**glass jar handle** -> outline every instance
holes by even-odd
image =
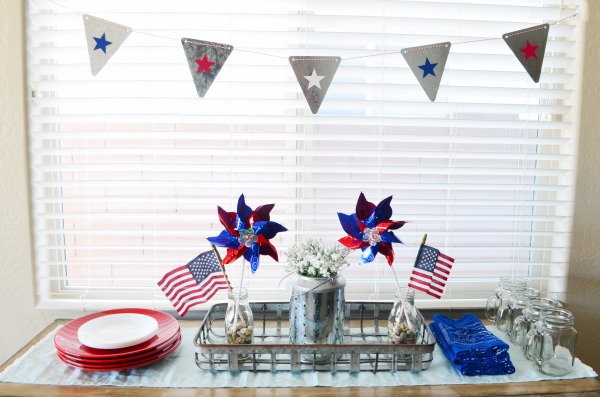
[[[496,302],[498,299],[497,295],[493,294],[494,295],[489,296],[487,301],[486,306],[485,314],[488,320],[495,322],[497,313],[498,307]]]
[[[504,304],[499,307],[498,312],[496,318],[496,325],[498,329],[504,332],[507,332],[509,328],[509,324],[508,323],[510,320],[512,316],[511,315],[511,310],[508,305]]]
[[[539,332],[535,328],[527,333],[523,346],[523,351],[525,356],[528,360],[533,361],[537,363],[540,361],[541,353],[540,351],[541,347],[541,336]]]
[[[528,332],[527,327],[527,322],[524,316],[519,316],[514,320],[512,329],[510,333],[510,340],[514,343],[520,346],[523,346],[525,337],[527,332]]]

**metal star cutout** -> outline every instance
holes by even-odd
[[[320,81],[326,76],[321,76],[317,75],[316,70],[317,69],[313,69],[312,75],[308,76],[304,76],[309,82],[307,89],[309,89],[314,86],[315,86],[320,89],[321,89]]]
[[[95,39],[96,45],[94,49],[95,50],[101,49],[106,55],[106,47],[111,44],[113,43],[111,42],[106,40],[105,35],[106,35],[104,32],[103,34],[100,38],[94,37],[93,36],[94,41]]]
[[[423,78],[430,74],[435,77],[436,76],[434,70],[434,69],[437,65],[437,63],[430,63],[429,59],[427,57],[426,59],[426,63],[423,65],[418,66],[419,68],[423,70]]]

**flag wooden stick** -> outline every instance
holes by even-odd
[[[419,257],[423,246],[425,245],[427,238],[427,233],[425,233],[422,240],[418,253],[417,258],[417,261]],[[410,285],[408,288],[409,292],[411,289]]]
[[[228,287],[228,291],[233,294],[233,289],[227,275],[219,253],[214,244],[211,244],[211,247],[214,253],[217,258],[222,272],[225,278]]]
[[[232,286],[230,282],[226,273],[225,268],[219,253],[214,244],[211,244],[211,247],[219,263],[222,272],[225,278],[228,288],[228,290],[234,298],[236,302],[236,306],[235,310],[239,316],[240,319],[244,325],[245,326],[246,324],[244,320],[238,310],[238,305],[239,295],[237,299],[236,300],[233,290]],[[235,327],[235,322],[234,325]]]

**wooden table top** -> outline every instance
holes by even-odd
[[[103,386],[54,386],[23,384],[0,383],[0,396],[71,397],[116,396],[139,397],[209,397],[311,397],[324,396],[379,397],[446,396],[560,396],[578,397],[600,396],[600,381],[596,378],[584,378],[582,379],[530,382],[523,383],[451,385],[348,388],[318,387],[294,388],[213,388],[209,389],[195,388],[142,388]],[[57,321],[49,326],[9,360],[0,367],[0,372],[28,350],[59,324],[63,324],[67,321]],[[181,326],[194,326],[190,323]]]

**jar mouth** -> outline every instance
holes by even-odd
[[[528,280],[525,279],[520,277],[506,276],[500,278],[500,285],[506,288],[515,287],[519,288],[517,289],[522,289],[526,288],[528,284]]]
[[[410,297],[414,298],[415,294],[415,290],[411,288],[401,288],[395,290],[394,295],[397,298],[405,298]]]
[[[537,299],[540,298],[541,292],[539,289],[537,289],[530,287],[526,287],[528,288],[518,290],[514,290],[512,294],[512,298],[519,300],[528,302],[529,301],[533,299]]]
[[[572,325],[574,321],[574,315],[569,311],[564,309],[558,308],[543,309],[540,316],[544,323],[550,326],[555,327],[568,327]]]
[[[248,292],[247,288],[243,287],[242,288],[237,290],[230,291],[229,290],[227,295],[229,299],[244,299],[248,298]]]
[[[563,327],[569,327],[573,324],[572,320],[566,317],[560,316],[553,315],[549,316],[544,316],[544,321],[548,326],[560,328]]]
[[[530,311],[540,312],[545,309],[558,308],[558,301],[552,298],[544,297],[546,298],[539,298],[533,299],[527,302],[527,306]]]

